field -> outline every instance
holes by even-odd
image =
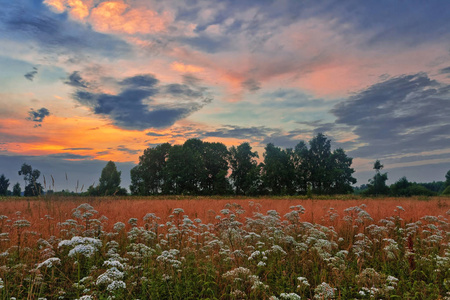
[[[144,299],[409,299],[450,299],[450,198],[309,199],[289,198],[123,198],[54,198],[33,199],[0,199],[0,299]]]

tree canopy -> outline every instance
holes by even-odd
[[[309,142],[309,149],[305,142],[300,141],[294,149],[283,149],[271,143],[266,145],[262,163],[258,163],[259,155],[252,148],[248,142],[228,148],[223,144],[206,142],[196,139],[189,139],[182,145],[161,144],[155,147],[146,149],[139,160],[139,164],[131,170],[131,192],[138,195],[169,194],[209,195],[234,193],[238,195],[256,195],[260,194],[285,195],[306,194],[310,187],[314,193],[322,194],[350,193],[356,180],[352,175],[355,169],[351,168],[352,158],[348,157],[343,149],[331,150],[331,141],[322,134],[319,134]]]
[[[42,185],[38,182],[37,181],[40,176],[41,172],[37,169],[33,169],[29,164],[24,163],[21,168],[18,172],[18,174],[24,176],[25,185],[24,196],[36,196],[40,195],[44,192],[43,189]]]
[[[126,189],[120,187],[121,178],[121,171],[118,171],[116,166],[114,162],[109,161],[106,165],[102,170],[98,186],[94,187],[95,186],[89,186],[87,193],[90,195],[102,196],[115,195],[126,195],[127,193]]]
[[[369,180],[368,188],[364,192],[365,195],[372,195],[376,196],[381,195],[388,195],[390,192],[389,187],[385,184],[388,179],[387,173],[381,173],[381,171],[384,167],[379,160],[376,160],[373,168],[376,172],[373,178]]]
[[[9,180],[2,174],[0,177],[0,196],[6,196],[8,194]]]

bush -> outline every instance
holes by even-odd
[[[448,186],[442,193],[442,195],[450,195],[450,186]]]

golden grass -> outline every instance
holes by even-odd
[[[56,224],[72,218],[72,210],[82,203],[90,203],[99,213],[96,217],[104,215],[108,218],[108,230],[117,222],[127,223],[130,218],[138,218],[138,224],[142,224],[142,218],[148,213],[154,213],[161,218],[161,222],[165,222],[175,208],[182,208],[191,219],[198,218],[205,223],[215,223],[215,216],[228,204],[237,203],[246,211],[243,217],[252,217],[254,212],[260,212],[265,214],[268,210],[276,210],[281,216],[290,211],[290,206],[301,205],[305,208],[305,213],[301,219],[308,222],[335,226],[338,230],[340,225],[346,223],[341,219],[346,215],[344,209],[365,204],[365,209],[376,222],[381,219],[392,216],[399,216],[406,222],[413,222],[427,215],[437,216],[441,215],[445,216],[450,207],[450,197],[414,198],[354,198],[347,200],[283,198],[239,198],[235,197],[225,198],[201,197],[125,197],[121,198],[105,197],[90,198],[74,197],[63,198],[59,197],[50,198],[30,199],[19,198],[11,199],[5,198],[0,204],[0,214],[7,216],[11,219],[15,219],[17,210],[21,212],[20,218],[24,218],[32,223],[32,229],[42,233],[41,229],[51,227],[57,231]],[[330,208],[334,208],[334,210],[339,216],[332,224],[327,220],[326,215]],[[398,210],[396,206],[401,206],[405,211]],[[47,220],[46,215],[51,216],[52,220]]]

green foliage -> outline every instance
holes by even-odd
[[[446,186],[448,187],[446,188],[445,189],[442,193],[442,195],[450,195],[450,186]]]
[[[424,183],[418,183],[418,184],[431,191],[437,194],[439,194],[443,192],[445,188],[445,182],[441,181],[432,181],[434,182]]]
[[[0,196],[6,196],[8,193],[8,188],[10,184],[8,179],[2,174],[0,177]]]
[[[230,177],[235,188],[235,193],[239,195],[253,195],[259,193],[261,185],[260,178],[260,170],[261,168],[255,159],[259,157],[257,152],[252,152],[252,148],[249,143],[246,142],[236,147],[233,145],[230,149],[230,153],[229,160],[231,168],[231,173]]]
[[[369,179],[369,183],[366,190],[362,192],[365,195],[376,195],[374,196],[383,195],[388,195],[390,192],[389,188],[386,184],[386,182],[388,178],[387,173],[382,173],[380,172],[383,167],[384,167],[379,160],[376,160],[373,169],[374,169],[376,173],[372,179]]]
[[[227,178],[228,164],[227,160],[229,153],[225,145],[221,143],[214,143],[206,142],[196,139],[189,139],[182,145],[176,145],[172,146],[167,143],[151,148],[146,149],[141,157],[138,165],[131,170],[131,177],[132,183],[130,187],[132,194],[139,195],[174,194],[199,195],[227,194],[230,190],[230,186]]]
[[[25,184],[26,184],[24,192],[24,196],[38,196],[42,194],[43,192],[43,188],[41,184],[37,182],[37,180],[40,176],[40,171],[36,169],[34,169],[29,165],[25,163],[24,163],[21,168],[18,172],[19,175],[23,175],[24,177]]]
[[[351,168],[352,158],[347,157],[343,149],[331,150],[330,141],[322,134],[318,134],[310,143],[310,148],[301,140],[294,149],[282,149],[270,143],[266,146],[263,163],[257,164],[258,155],[247,142],[232,147],[228,150],[224,144],[206,142],[196,139],[189,139],[182,145],[171,145],[167,143],[151,148],[146,149],[139,160],[139,164],[131,170],[131,177],[132,183],[129,190],[135,195],[177,194],[196,195],[222,195],[231,193],[233,189],[236,195],[257,195],[261,194],[286,195],[305,194],[309,191],[318,194],[344,194],[353,192],[351,185],[357,181],[352,176],[355,170]]]
[[[446,178],[445,185],[446,188],[450,186],[450,170],[446,173],[445,178]]]
[[[327,194],[331,186],[332,176],[333,168],[332,170],[331,147],[331,141],[326,138],[323,134],[319,133],[317,136],[312,139],[309,143],[310,147],[308,153],[307,160],[306,162],[309,175],[308,181],[312,188],[313,193],[318,194]]]
[[[309,142],[310,147],[308,151],[304,145],[298,146],[299,150],[303,155],[299,173],[305,176],[307,185],[311,186],[311,192],[315,194],[344,194],[353,192],[352,184],[356,183],[356,179],[352,177],[354,169],[350,167],[352,163],[352,158],[347,157],[344,150],[339,148],[331,152],[331,142],[324,134],[320,133]]]
[[[351,175],[355,172],[353,168],[351,168],[352,158],[349,157],[348,158],[343,149],[339,148],[332,153],[331,158],[332,171],[331,178],[332,178],[331,185],[329,188],[328,194],[345,194],[352,193],[353,189],[351,185],[356,183],[356,179]]]
[[[130,190],[133,195],[152,195],[161,193],[164,182],[164,171],[171,146],[169,143],[164,143],[153,148],[149,148],[144,151],[143,155],[139,157],[139,164],[131,170],[131,181]]]
[[[98,186],[94,187],[95,186],[89,186],[87,193],[88,195],[97,196],[120,195],[126,195],[127,193],[126,189],[120,187],[121,178],[121,171],[118,171],[116,166],[114,162],[109,161],[106,165],[102,170]]]
[[[402,196],[407,197],[415,195],[418,196],[432,196],[437,194],[420,185],[416,183],[409,182],[406,177],[403,177],[400,179],[395,183],[390,186],[390,189],[391,195],[396,196]]]
[[[171,148],[165,170],[165,177],[164,192],[167,194],[199,194],[201,190],[201,182],[205,175],[205,167],[198,149],[197,151],[189,142],[186,146],[182,145],[176,145]]]
[[[294,188],[295,169],[292,158],[294,152],[290,149],[284,150],[270,143],[265,147],[264,162],[262,165],[262,183],[263,187],[269,194],[278,195],[293,194]]]
[[[18,197],[22,196],[21,195],[21,188],[19,183],[16,183],[13,187],[12,195]]]

